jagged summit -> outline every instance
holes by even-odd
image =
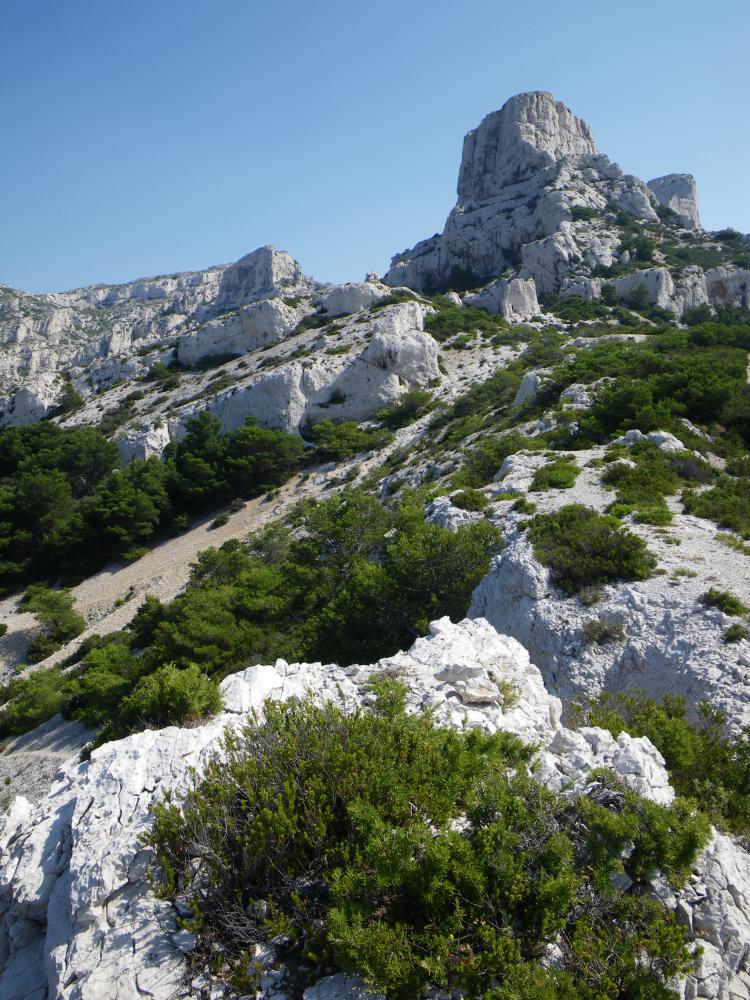
[[[598,153],[589,125],[546,91],[535,91],[514,96],[505,103],[501,109],[486,116],[477,128],[468,132],[464,140],[462,160],[458,182],[458,200],[463,203],[485,200],[501,193],[505,187],[522,181],[568,156],[594,156]]]
[[[475,287],[500,276],[534,279],[538,293],[560,290],[564,279],[583,268],[612,267],[621,235],[595,221],[571,231],[570,223],[582,220],[581,211],[598,214],[611,207],[647,225],[658,222],[657,208],[664,206],[672,211],[676,222],[695,233],[700,231],[694,180],[690,174],[667,175],[647,183],[626,173],[597,149],[590,126],[546,91],[517,94],[465,136],[457,188],[458,199],[445,224],[443,232],[394,257],[385,279],[388,284],[407,285],[421,291],[438,291],[448,287]]]

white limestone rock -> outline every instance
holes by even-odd
[[[511,97],[501,109],[486,116],[476,130],[472,130],[465,136],[458,185],[458,196],[461,203],[484,201],[503,192],[508,186],[517,184],[549,167],[554,167],[557,162],[567,156],[595,156],[597,152],[590,126],[546,92],[532,92]]]
[[[452,530],[462,526],[477,522],[483,518],[481,512],[465,510],[454,505],[449,496],[439,496],[427,504],[425,508],[425,519],[428,523]]]
[[[660,203],[674,211],[683,227],[695,231],[701,231],[695,179],[692,174],[670,174],[647,181],[647,186]]]
[[[534,402],[537,398],[544,381],[543,375],[535,371],[529,371],[524,376],[511,404],[513,408],[517,408],[525,404]]]
[[[187,366],[193,366],[209,356],[239,356],[274,343],[293,331],[304,317],[314,311],[311,306],[300,303],[287,304],[282,297],[269,298],[240,307],[234,312],[207,321],[192,332],[180,337],[177,348],[177,356],[180,363]]]
[[[674,435],[669,432],[663,431],[655,431],[645,434],[637,429],[631,429],[621,436],[614,439],[612,443],[617,444],[633,445],[645,440],[652,442],[659,450],[669,453],[678,453],[686,450],[684,444]]]
[[[527,492],[531,487],[535,473],[547,463],[547,457],[537,452],[520,451],[506,457],[493,481],[499,484],[497,492],[522,494]]]
[[[248,254],[225,269],[221,277],[213,307],[218,310],[236,309],[250,302],[274,295],[292,295],[302,290],[311,290],[311,281],[302,274],[301,266],[287,251],[278,251],[274,246],[264,246]]]
[[[621,299],[626,303],[644,287],[649,304],[670,310],[679,320],[686,309],[710,303],[706,276],[701,268],[691,266],[683,269],[673,275],[667,267],[652,267],[641,269],[613,279],[593,278],[571,278],[562,280],[559,293],[563,297],[576,295],[588,300],[600,298],[604,285],[612,285]]]
[[[122,464],[126,465],[137,459],[147,459],[151,457],[160,457],[171,441],[168,424],[163,421],[137,429],[133,428],[127,430],[116,439]]]
[[[97,749],[88,763],[69,762],[41,804],[17,800],[0,823],[0,995],[9,1000],[119,1000],[144,994],[159,1000],[200,996],[201,980],[189,985],[184,957],[195,946],[192,935],[177,928],[176,909],[153,895],[147,873],[151,856],[140,840],[150,825],[150,808],[166,788],[184,788],[192,767],[200,774],[226,726],[237,728],[250,710],[261,711],[266,698],[312,698],[339,701],[347,712],[372,701],[369,685],[373,675],[397,672],[407,684],[410,711],[430,707],[439,724],[509,731],[540,746],[536,778],[567,797],[590,792],[592,768],[613,768],[629,786],[660,803],[673,798],[661,757],[649,741],[589,728],[573,731],[561,727],[561,702],[546,692],[540,673],[518,641],[496,633],[485,620],[467,620],[454,625],[445,617],[431,624],[429,637],[418,639],[410,650],[369,665],[343,669],[334,665],[284,663],[253,667],[225,679],[221,686],[226,711],[210,723],[196,728],[146,731]],[[719,996],[723,988],[740,998],[750,906],[748,856],[726,838],[716,837],[684,893],[683,907],[696,929],[712,945],[710,973],[687,982],[688,995]],[[360,1000],[370,997],[358,979],[341,974],[323,979],[304,993],[308,1000],[325,997]],[[261,949],[261,999],[283,996],[283,970],[273,949]],[[716,988],[715,994],[700,993],[702,983]],[[211,995],[222,995],[222,985],[214,982]]]
[[[376,304],[391,293],[391,289],[377,281],[367,281],[361,282],[351,282],[339,285],[335,285],[326,290],[319,296],[318,303],[322,311],[333,317],[353,313]]]
[[[705,277],[709,302],[715,306],[724,306],[742,309],[750,309],[750,270],[739,269],[734,267],[724,266],[706,270]]]
[[[536,279],[537,292],[554,291],[573,266],[585,260],[611,264],[615,236],[603,240],[587,235],[591,227],[571,222],[573,205],[585,205],[601,210],[611,203],[640,219],[657,221],[646,185],[597,152],[589,126],[546,92],[533,92],[512,97],[500,110],[487,116],[465,139],[458,185],[458,200],[441,233],[394,257],[384,282],[429,291],[471,278],[474,285],[501,276],[508,268],[515,270],[522,254],[524,268],[520,277]]]
[[[62,384],[60,377],[52,371],[34,375],[22,387],[5,399],[0,400],[0,426],[16,426],[36,422],[47,416],[58,404],[61,396]]]
[[[466,296],[463,301],[466,305],[479,307],[493,314],[502,316],[509,323],[524,323],[539,315],[540,311],[534,280],[528,279],[514,278],[509,280],[500,280],[490,283],[477,294]]]
[[[552,584],[548,570],[540,565],[525,534],[510,532],[504,551],[494,558],[488,574],[475,590],[468,614],[487,619],[502,633],[513,636],[528,649],[533,662],[540,668],[548,689],[569,702],[595,696],[602,691],[644,690],[658,701],[667,694],[683,695],[691,711],[703,700],[724,712],[733,730],[750,723],[750,660],[742,648],[731,650],[721,639],[732,619],[716,609],[704,607],[700,598],[706,587],[705,579],[685,577],[677,589],[669,576],[656,575],[642,582],[610,584],[592,609],[584,606],[576,597],[567,597]],[[623,625],[625,640],[601,645],[585,641],[584,626],[594,617]]]

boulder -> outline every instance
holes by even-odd
[[[390,294],[390,289],[383,285],[378,281],[366,281],[362,282],[351,282],[339,285],[335,285],[324,291],[318,299],[319,308],[331,317],[349,314],[374,305]]]
[[[654,195],[659,203],[674,211],[683,227],[695,231],[701,231],[695,179],[692,174],[668,174],[648,181],[647,186]]]
[[[500,315],[507,321],[513,323],[524,323],[539,315],[540,311],[534,280],[528,279],[514,278],[509,280],[500,280],[490,283],[477,294],[465,296],[463,301],[466,305],[479,307],[495,315]]]

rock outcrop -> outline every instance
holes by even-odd
[[[87,763],[69,762],[37,807],[17,798],[0,823],[0,994],[6,1000],[109,1000],[146,995],[158,1000],[225,994],[222,986],[203,976],[193,984],[186,975],[185,954],[195,946],[194,936],[178,928],[176,909],[153,894],[147,874],[152,856],[141,840],[149,827],[151,806],[166,788],[183,788],[192,767],[200,773],[225,727],[238,727],[249,710],[260,709],[267,698],[312,697],[338,701],[349,711],[369,699],[368,682],[377,672],[397,670],[409,687],[412,710],[430,706],[441,724],[510,731],[539,745],[537,779],[568,797],[585,793],[592,768],[613,768],[633,790],[667,804],[673,797],[661,756],[649,741],[589,728],[573,731],[560,725],[560,701],[546,693],[541,675],[517,641],[497,634],[484,620],[452,623],[445,619],[432,623],[430,637],[417,640],[412,649],[369,666],[343,668],[315,663],[251,667],[226,679],[221,686],[226,711],[210,723],[199,728],[146,731],[95,750]],[[687,981],[688,996],[748,998],[747,943],[750,939],[749,857],[726,837],[716,836],[697,866],[688,887],[679,896],[667,893],[666,905],[677,908],[696,935],[709,941],[698,976]],[[362,1000],[368,995],[357,979],[338,976],[323,980],[304,996]],[[284,971],[272,949],[267,949],[260,997],[283,997]]]
[[[673,211],[682,225],[686,228],[697,231],[701,231],[701,226],[697,201],[697,195],[695,179],[692,174],[669,174],[648,181],[647,186],[660,203]]]
[[[639,583],[622,583],[605,587],[598,602],[590,608],[574,597],[567,597],[553,585],[548,570],[537,561],[530,543],[523,533],[512,534],[503,552],[495,558],[489,572],[474,593],[469,615],[488,619],[499,631],[513,636],[527,648],[534,663],[538,665],[548,688],[566,701],[585,700],[603,691],[643,690],[658,701],[668,694],[680,694],[693,709],[704,700],[725,713],[732,728],[750,725],[750,661],[744,648],[732,648],[721,641],[723,633],[733,620],[718,609],[703,606],[700,599],[706,583],[686,577],[677,589],[674,580],[662,575]],[[505,492],[525,492],[529,487],[534,469],[543,463],[539,456],[521,453],[506,461],[498,488]],[[595,618],[623,628],[623,639],[602,645],[587,642],[584,632],[585,624]],[[702,532],[698,519],[684,516],[683,521]]]
[[[658,220],[645,183],[627,174],[597,151],[589,126],[547,92],[533,92],[512,97],[500,110],[489,115],[465,137],[458,183],[458,201],[441,233],[394,257],[384,281],[427,291],[463,281],[476,285],[501,276],[506,269],[516,269],[523,255],[523,277],[536,279],[538,292],[555,290],[561,279],[602,241],[583,238],[579,247],[575,230],[563,228],[575,218],[575,207],[600,211],[611,203],[640,220]],[[605,240],[596,263],[611,263],[611,251]]]

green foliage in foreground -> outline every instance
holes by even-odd
[[[301,536],[295,540],[287,526],[273,524],[243,544],[235,540],[200,554],[186,591],[166,606],[151,596],[141,606],[128,633],[116,633],[90,645],[69,676],[50,669],[11,683],[1,695],[7,707],[0,715],[0,735],[28,730],[58,711],[101,729],[100,739],[116,737],[145,724],[161,725],[208,714],[217,708],[215,682],[229,672],[253,663],[286,659],[345,663],[370,662],[411,645],[433,619],[447,614],[456,621],[465,615],[472,593],[503,541],[500,532],[486,521],[453,532],[425,522],[420,501],[409,496],[393,511],[362,491],[345,491],[326,502],[307,505],[300,519]]]
[[[701,493],[686,490],[682,496],[685,512],[714,521],[719,527],[736,531],[745,539],[750,539],[750,479],[745,476],[735,479],[727,475],[721,476],[715,486]]]
[[[622,731],[634,736],[647,736],[657,747],[664,757],[672,783],[679,794],[696,800],[717,826],[747,836],[750,832],[750,727],[745,727],[736,737],[729,737],[726,732],[724,716],[705,702],[699,706],[697,722],[688,720],[686,701],[682,696],[667,695],[661,704],[641,692],[627,694],[605,695],[590,703],[586,711],[587,724],[607,728],[616,738]]]
[[[727,591],[712,587],[701,596],[701,602],[707,606],[717,608],[728,615],[739,616],[743,616],[749,614],[750,610],[739,598]]]
[[[556,584],[569,595],[586,588],[618,580],[637,580],[649,578],[656,564],[655,557],[649,552],[644,541],[621,525],[615,517],[600,514],[581,504],[565,505],[554,513],[534,516],[527,529],[539,562],[549,567]]]
[[[492,1000],[560,998],[587,1000],[677,997],[668,981],[692,968],[685,932],[656,899],[617,890],[612,877],[625,873],[639,885],[659,871],[680,884],[708,834],[707,822],[682,801],[668,808],[643,800],[603,774],[594,794],[574,803],[552,795],[527,775],[528,750],[514,736],[437,728],[429,715],[406,715],[403,688],[394,681],[380,680],[374,711],[347,715],[335,705],[267,704],[264,721],[251,720],[240,734],[227,734],[222,750],[184,796],[156,806],[152,840],[163,876],[162,893],[188,899],[195,917],[187,924],[199,934],[199,956],[222,954],[239,987],[248,989],[247,969],[257,942],[284,939],[287,965],[298,972],[300,995],[306,974],[314,977],[332,966],[360,974],[388,998],[414,1000],[436,989]],[[541,963],[547,947],[556,942],[562,951],[559,967]]]

